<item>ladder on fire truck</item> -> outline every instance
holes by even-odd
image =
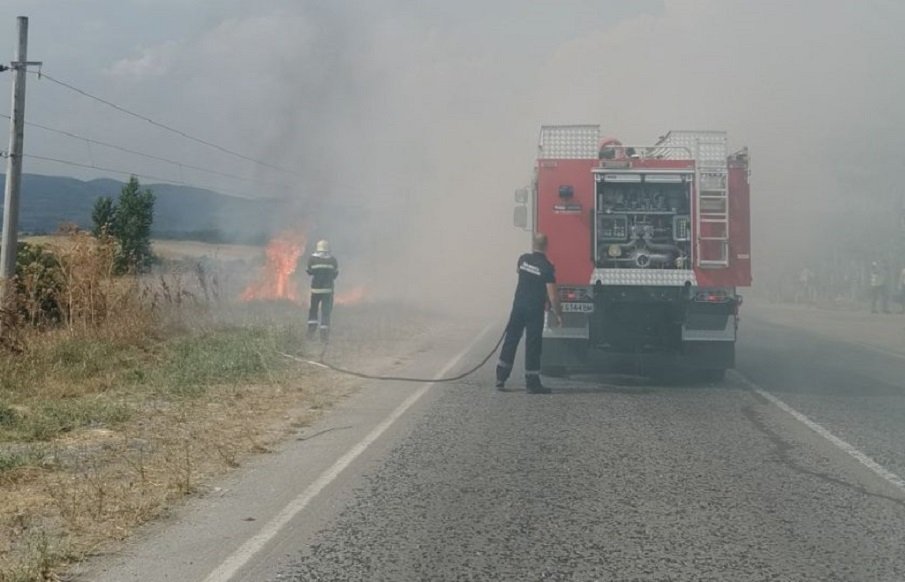
[[[695,216],[697,228],[697,237],[695,247],[696,265],[702,268],[725,268],[729,266],[729,216],[730,208],[728,192],[728,147],[726,133],[721,131],[671,131],[658,142],[657,146],[681,147],[693,155],[695,160],[696,185]],[[675,152],[667,157],[676,157]],[[674,152],[677,150],[662,150]]]

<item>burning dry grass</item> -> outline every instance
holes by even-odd
[[[360,287],[355,287],[350,290],[337,293],[335,299],[335,305],[339,306],[356,305],[363,303],[368,299],[368,293],[366,287],[358,286]]]
[[[307,306],[308,298],[300,292],[298,267],[304,258],[307,241],[307,237],[303,232],[283,232],[271,240],[264,250],[265,262],[254,280],[247,285],[239,297],[242,301],[265,300],[283,300]],[[370,298],[365,286],[358,286],[343,290],[341,285],[335,297],[335,305],[341,306],[362,304]]]
[[[258,279],[250,283],[241,296],[242,301],[259,300],[287,300],[295,302],[299,300],[300,296],[296,282],[293,277],[306,246],[306,238],[304,234],[288,232],[275,237],[268,245],[265,250],[266,262]]]
[[[277,353],[303,351],[306,314],[301,306],[289,301],[237,304],[225,300],[215,281],[217,274],[209,269],[188,269],[147,278],[114,278],[105,270],[103,254],[87,239],[68,242],[72,265],[62,279],[67,301],[60,325],[19,326],[15,350],[0,351],[0,581],[53,580],[61,566],[124,538],[138,525],[160,514],[172,501],[198,490],[214,475],[238,466],[246,455],[269,451],[286,433],[304,425],[355,387],[350,381],[313,369],[300,368]],[[339,311],[332,350],[357,366],[383,365],[412,346],[423,326],[399,310],[360,306]],[[85,262],[82,270],[73,267],[80,256]]]

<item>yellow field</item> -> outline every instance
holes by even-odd
[[[167,240],[152,240],[152,249],[154,254],[162,258],[171,259],[208,257],[224,260],[253,259],[261,256],[263,251],[262,247],[246,245],[216,244],[193,241]]]
[[[154,254],[165,259],[177,259],[206,257],[224,260],[237,260],[254,259],[261,256],[263,251],[262,247],[247,245],[217,244],[194,241],[172,240],[152,240],[152,249]],[[48,246],[59,246],[65,244],[68,240],[67,236],[48,235],[23,237],[21,241]]]

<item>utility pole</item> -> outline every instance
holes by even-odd
[[[26,73],[29,65],[38,63],[28,63],[27,55],[28,17],[19,16],[17,20],[18,24],[18,43],[15,59],[8,68],[14,71],[12,90],[12,108],[4,203],[3,226],[0,253],[0,309],[7,307],[12,296],[12,287],[15,274],[18,235],[17,231],[18,221],[24,133]]]

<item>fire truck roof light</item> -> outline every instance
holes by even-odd
[[[604,181],[609,182],[622,182],[637,183],[642,181],[641,174],[629,174],[613,173],[611,174],[604,174]]]

